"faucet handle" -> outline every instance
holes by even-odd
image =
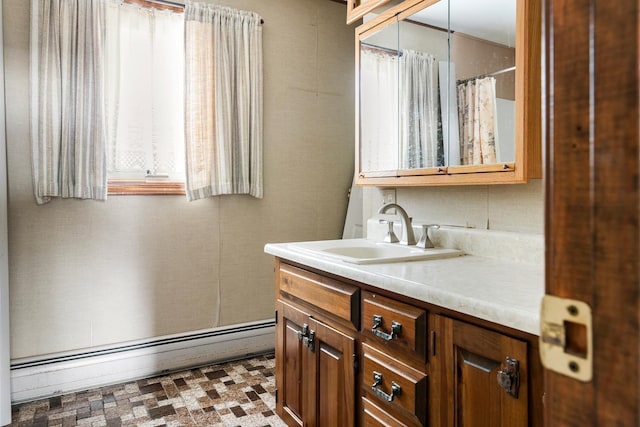
[[[395,234],[393,228],[394,221],[388,220],[380,219],[379,222],[381,224],[387,224],[388,226],[388,230],[383,241],[389,243],[395,243],[399,242],[399,240]]]
[[[428,229],[439,229],[441,225],[435,224],[422,224],[422,235],[416,246],[422,248],[434,248],[435,246],[428,236]]]

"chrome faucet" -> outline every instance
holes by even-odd
[[[400,244],[409,245],[415,245],[416,241],[412,226],[411,221],[407,213],[402,207],[395,203],[384,204],[378,211],[378,214],[384,214],[388,209],[395,208],[399,213],[401,217],[403,229],[402,236],[399,242]]]

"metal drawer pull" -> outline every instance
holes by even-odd
[[[391,340],[401,332],[402,326],[399,322],[393,321],[391,323],[391,333],[389,334],[382,331],[377,328],[382,325],[383,321],[383,317],[379,315],[373,315],[373,323],[372,332],[377,336],[387,341]]]
[[[391,386],[391,394],[386,393],[377,387],[382,384],[383,380],[382,374],[374,371],[373,374],[374,382],[372,386],[372,390],[380,397],[384,399],[388,402],[392,402],[395,396],[401,395],[401,386],[396,383],[392,381]]]

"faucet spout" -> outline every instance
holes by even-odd
[[[398,211],[401,217],[403,229],[402,236],[399,242],[400,244],[411,245],[415,245],[416,241],[412,226],[411,221],[406,211],[399,205],[395,203],[384,204],[378,211],[378,214],[384,214],[388,210],[394,208]]]

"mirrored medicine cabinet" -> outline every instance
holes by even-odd
[[[541,0],[407,0],[376,15],[370,13],[366,22],[356,29],[356,181],[360,185],[394,186],[413,185],[457,185],[523,183],[541,176],[541,25]]]

